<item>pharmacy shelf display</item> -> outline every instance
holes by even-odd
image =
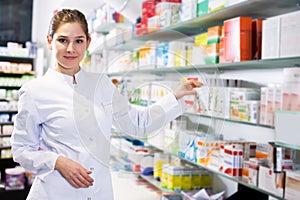
[[[0,198],[4,200],[7,199],[25,199],[28,193],[29,189],[28,187],[23,190],[5,190],[5,169],[14,167],[18,165],[18,164],[14,162],[11,155],[10,146],[10,138],[13,127],[14,116],[16,115],[17,111],[18,90],[22,85],[26,81],[34,77],[34,58],[14,56],[8,55],[0,55],[0,63],[1,67],[0,72],[0,142],[0,151],[1,155],[0,162],[1,179],[0,188]]]
[[[269,0],[264,1],[260,0],[248,0],[227,8],[192,19],[181,23],[139,36],[134,37],[134,40],[139,40],[144,41],[153,40],[167,42],[192,36],[206,31],[208,27],[220,25],[227,20],[239,16],[250,16],[254,18],[267,18],[284,14],[299,10],[298,1],[294,0],[283,1]],[[165,75],[172,76],[177,73],[186,74],[188,75],[199,72],[208,73],[225,73],[230,75],[239,72],[254,72],[251,78],[255,81],[255,76],[261,73],[267,73],[273,71],[280,73],[286,68],[298,67],[300,64],[300,58],[299,55],[294,57],[276,58],[270,58],[259,60],[255,60],[231,63],[207,64],[191,66],[164,68],[158,68],[154,65],[151,69],[147,68],[148,69],[135,70],[124,73],[125,72],[115,72],[107,74],[112,77],[123,77],[125,76],[132,80],[138,77],[146,76],[150,74],[157,75],[164,78]],[[276,140],[274,125],[265,125],[241,122],[235,120],[225,119],[215,116],[209,116],[201,114],[190,113],[186,113],[185,116],[196,118],[214,118],[214,120],[224,120],[232,125],[232,132],[235,128],[235,124],[243,126],[246,132],[248,128],[255,127],[253,130],[261,132],[261,137],[264,138],[262,142],[267,142],[271,138],[272,141]],[[246,183],[240,179],[229,176],[216,170],[211,169],[205,166],[194,163],[192,163],[211,171],[216,174],[238,183],[238,187],[244,186],[260,193],[272,196],[278,199],[282,199],[282,196],[261,188]],[[276,144],[299,150],[299,145],[293,145],[277,141]],[[271,136],[269,137],[264,137],[265,132]],[[125,41],[129,44],[131,41]],[[132,48],[136,48],[136,46],[132,46]],[[123,49],[119,47],[121,51]]]

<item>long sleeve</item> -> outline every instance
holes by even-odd
[[[124,97],[120,95],[115,92],[114,97],[112,102],[113,122],[114,126],[121,130],[127,134],[132,135],[138,137],[143,137],[163,127],[172,120],[182,114],[185,109],[185,105],[183,100],[176,100],[175,96],[171,93],[166,96],[153,105],[150,106],[144,110],[140,110],[128,104]]]
[[[14,160],[19,163],[25,168],[36,174],[43,174],[52,171],[54,167],[58,154],[50,151],[44,150],[39,150],[40,144],[40,140],[41,128],[39,116],[35,103],[30,96],[26,91],[25,87],[20,90],[20,96],[18,104],[18,113],[17,113],[14,125],[14,130],[11,138],[12,152]]]

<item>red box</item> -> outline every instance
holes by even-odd
[[[180,3],[183,1],[181,0],[161,0],[161,2],[167,2]]]
[[[156,8],[156,4],[160,2],[154,1],[146,1],[142,3],[142,18],[147,18],[155,16],[156,12],[155,14]]]
[[[261,59],[262,43],[262,25],[263,19],[256,19],[252,21],[252,53],[253,59]]]

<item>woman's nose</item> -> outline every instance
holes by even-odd
[[[70,42],[67,47],[67,51],[69,52],[73,52],[75,50],[73,42]]]

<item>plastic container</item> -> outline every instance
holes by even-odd
[[[21,167],[17,167],[13,168],[9,168],[5,169],[5,189],[7,190],[11,190],[24,189],[25,185],[25,169]]]

